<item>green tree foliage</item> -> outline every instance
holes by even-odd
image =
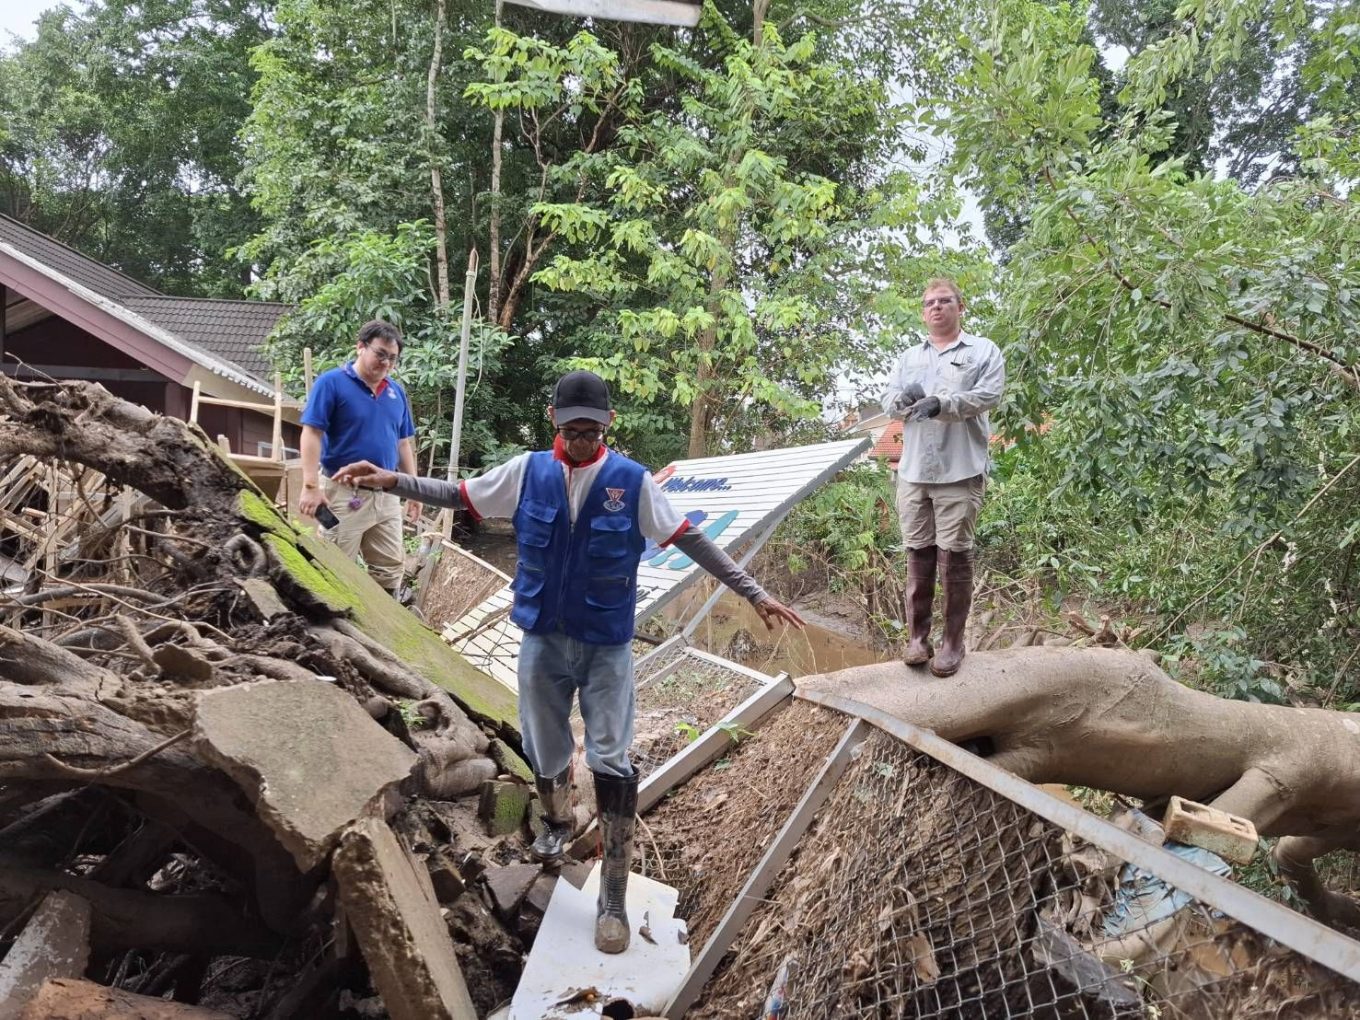
[[[0,58],[0,210],[162,289],[176,293],[239,295],[249,278],[229,250],[252,235],[259,226],[237,185],[243,159],[235,135],[246,118],[254,75],[249,64],[250,50],[266,37],[266,5],[252,0],[97,0],[79,14],[62,5],[42,15],[36,36]]]
[[[1360,637],[1360,579],[1351,567],[1360,528],[1353,511],[1360,484],[1354,453],[1360,418],[1360,274],[1354,257],[1360,238],[1355,202],[1354,89],[1330,70],[1353,58],[1352,9],[1205,1],[1176,11],[1177,27],[1130,59],[1114,114],[1102,115],[1093,49],[1081,44],[1084,13],[1068,5],[1001,3],[988,33],[961,43],[971,54],[960,97],[941,113],[958,144],[947,169],[1025,220],[1027,230],[1010,250],[993,334],[1007,345],[1011,396],[1001,418],[1023,452],[1015,491],[1036,483],[1047,496],[1037,511],[1066,525],[1033,547],[1034,563],[1077,564],[1084,584],[1109,593],[1111,573],[1139,577],[1124,590],[1168,611],[1160,637],[1201,616],[1247,620],[1246,633],[1297,676],[1331,684]],[[1315,88],[1317,115],[1288,140],[1299,174],[1256,187],[1193,171],[1170,100],[1188,79],[1232,67],[1248,44],[1257,45],[1264,24],[1273,52],[1289,53],[1305,32],[1313,55],[1298,71],[1306,81],[1329,81],[1330,92]]]
[[[820,56],[813,33],[786,44],[772,24],[764,29],[759,45],[741,35],[710,5],[691,44],[651,42],[645,72],[583,32],[562,46],[502,30],[471,54],[486,67],[487,81],[471,85],[468,94],[482,104],[519,113],[535,153],[542,151],[538,124],[559,117],[578,123],[591,140],[560,162],[541,161],[540,197],[530,210],[540,235],[558,248],[532,279],[589,303],[593,313],[574,333],[577,362],[600,372],[639,405],[668,405],[689,412],[689,455],[721,448],[711,436],[717,424],[728,443],[750,443],[740,425],[763,431],[814,415],[837,370],[869,368],[884,357],[868,318],[872,294],[883,286],[867,270],[905,258],[903,242],[888,232],[917,218],[917,198],[912,180],[874,170],[898,137],[891,103],[882,85],[842,60]],[[677,99],[650,107],[658,90]]]

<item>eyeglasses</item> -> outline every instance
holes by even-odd
[[[928,309],[937,305],[944,306],[952,304],[955,300],[951,295],[947,297],[940,297],[927,299],[923,301],[923,308]]]
[[[571,441],[580,440],[599,441],[605,433],[605,429],[601,427],[581,430],[559,426],[557,430],[564,440]]]
[[[390,352],[377,349],[371,346],[371,342],[365,342],[364,346],[381,364],[392,365],[396,365],[400,356],[400,352]]]

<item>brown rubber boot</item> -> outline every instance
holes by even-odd
[[[930,637],[936,580],[937,547],[909,548],[908,575],[906,594],[906,610],[909,623],[909,643],[902,660],[909,666],[922,665],[929,661],[933,653]]]
[[[973,552],[940,549],[938,558],[943,590],[944,614],[944,627],[942,644],[939,653],[932,658],[930,665],[931,673],[938,677],[950,676],[957,672],[965,655],[964,641],[966,624],[971,606],[974,577]]]

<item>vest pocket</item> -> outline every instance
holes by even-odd
[[[553,504],[525,498],[513,519],[517,540],[520,566],[541,574],[547,567],[547,550],[552,540],[555,529],[554,524],[559,508]]]
[[[515,596],[511,619],[514,623],[527,630],[532,628],[540,615],[542,601],[540,596],[545,585],[545,574],[541,571],[531,569],[519,564],[510,587]]]
[[[554,522],[558,513],[558,506],[526,498],[522,503],[514,521],[517,540],[521,543],[537,547],[546,547],[551,541]]]
[[[589,556],[595,558],[611,558],[625,555],[629,552],[628,535],[632,527],[632,517],[620,515],[596,516],[591,519],[587,550]]]
[[[585,601],[588,607],[604,610],[615,610],[632,604],[635,597],[632,583],[627,576],[590,577],[585,595]]]
[[[510,587],[515,594],[534,598],[540,594],[545,584],[545,574],[541,571],[519,565]]]

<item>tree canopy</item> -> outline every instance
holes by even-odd
[[[344,357],[359,323],[377,314],[399,323],[409,340],[403,367],[421,424],[422,464],[445,470],[461,281],[472,249],[480,255],[464,470],[547,440],[547,390],[562,369],[588,365],[612,381],[621,413],[616,441],[648,463],[828,435],[846,380],[875,380],[918,327],[920,284],[941,273],[958,277],[969,299],[970,325],[1004,347],[1011,383],[996,422],[1006,435],[980,533],[993,569],[1055,607],[1074,595],[1117,607],[1164,653],[1192,656],[1232,694],[1280,699],[1313,687],[1337,705],[1355,699],[1360,616],[1357,543],[1360,269],[1356,269],[1360,9],[1328,0],[1167,0],[953,4],[875,0],[708,0],[695,30],[565,18],[522,8],[430,0],[96,1],[47,13],[36,36],[0,55],[0,198],[5,212],[174,293],[260,295],[296,305],[272,344],[279,366],[296,374],[303,344],[329,363]],[[859,478],[800,525],[853,572],[894,539],[872,507],[884,483]]]

